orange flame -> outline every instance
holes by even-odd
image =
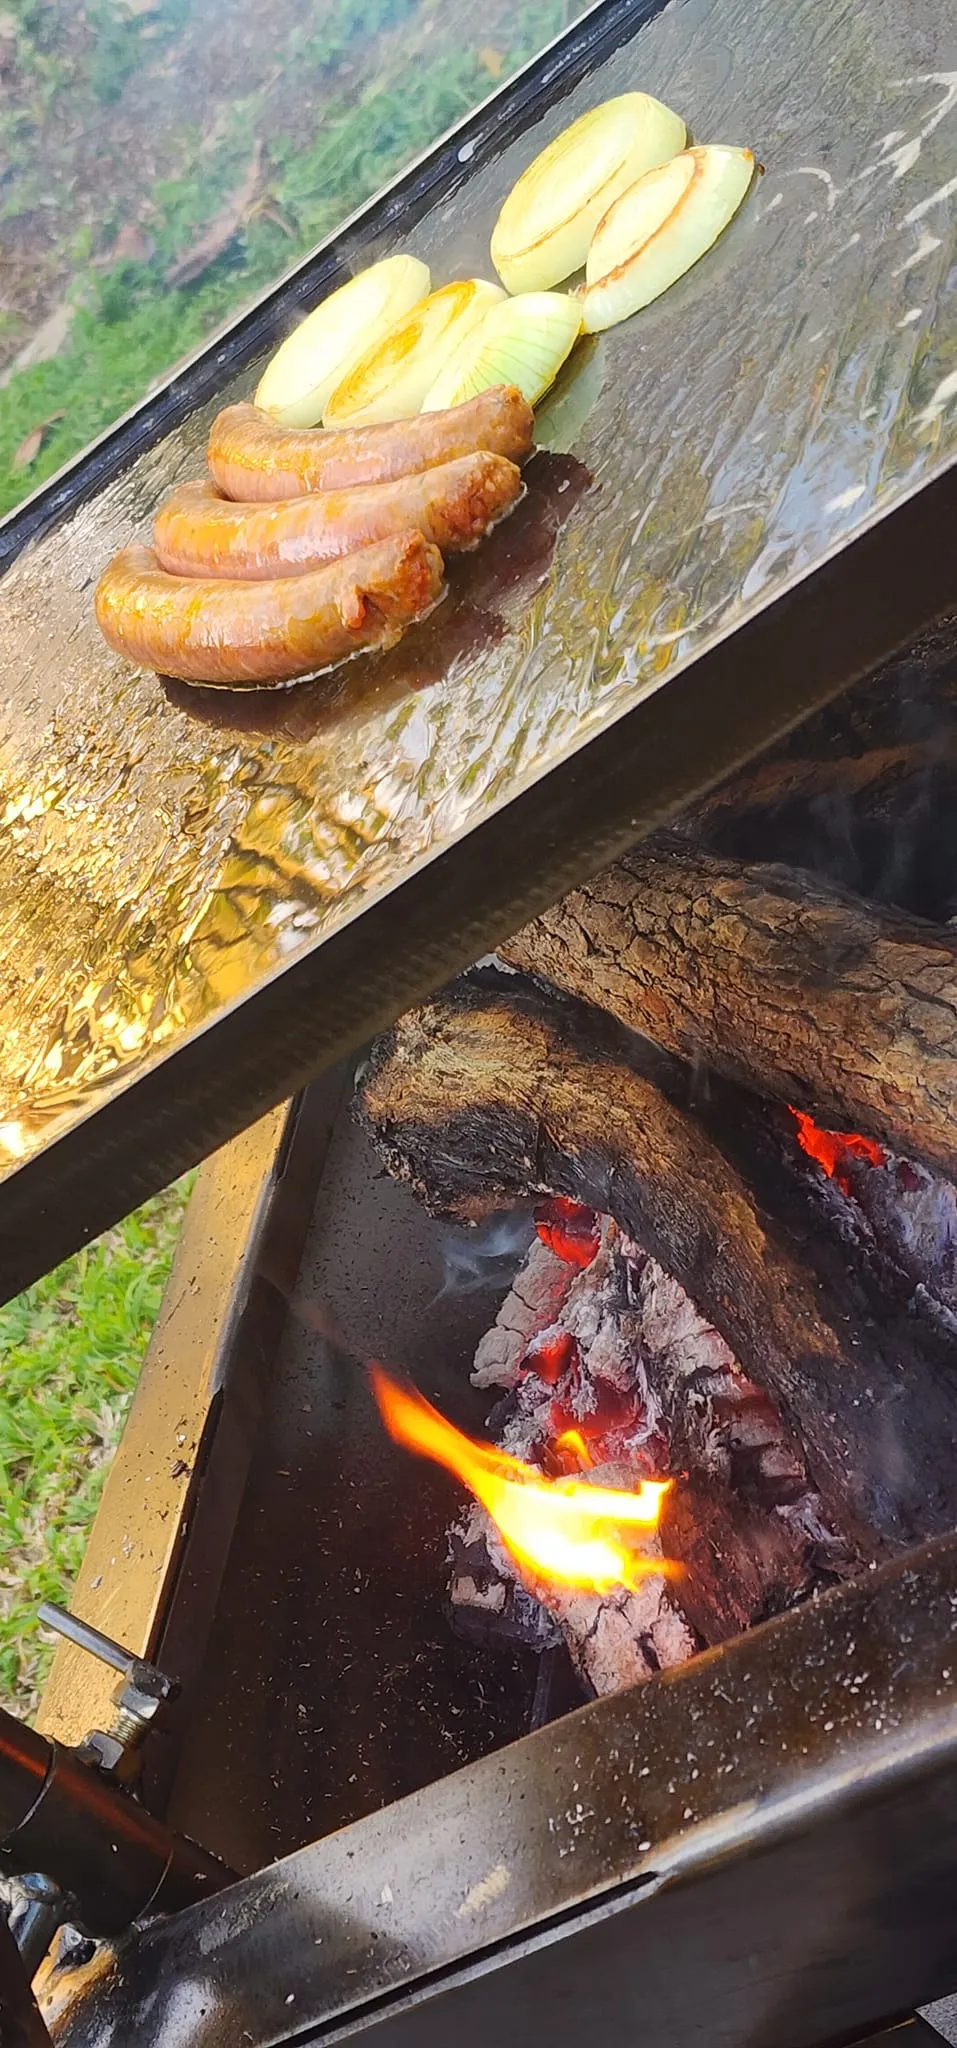
[[[591,1468],[595,1463],[582,1432],[575,1428],[571,1427],[565,1429],[556,1437],[554,1447],[557,1452],[575,1458],[581,1468]]]
[[[603,1594],[621,1586],[634,1587],[645,1574],[673,1569],[658,1555],[647,1559],[637,1550],[635,1531],[655,1529],[669,1481],[643,1481],[636,1492],[619,1491],[568,1478],[552,1481],[508,1454],[472,1441],[446,1420],[413,1388],[396,1382],[378,1366],[372,1366],[370,1376],[383,1421],[393,1439],[415,1453],[435,1460],[456,1475],[488,1510],[508,1551],[537,1577]]]
[[[816,1161],[830,1178],[834,1178],[845,1194],[851,1193],[850,1181],[842,1167],[848,1158],[858,1158],[876,1166],[885,1164],[886,1152],[881,1145],[859,1133],[825,1130],[818,1126],[808,1114],[789,1105],[797,1124],[798,1143],[807,1155]]]

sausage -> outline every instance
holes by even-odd
[[[250,403],[228,407],[212,422],[207,451],[209,469],[222,494],[236,500],[273,500],[388,481],[423,471],[477,450],[500,454],[517,463],[531,451],[534,421],[531,407],[515,387],[493,387],[458,406],[391,423],[339,430],[283,428]]]
[[[161,567],[175,574],[250,578],[279,577],[301,573],[378,541],[415,528],[444,552],[471,547],[517,502],[523,488],[519,468],[497,454],[475,453],[425,472],[389,482],[261,504],[241,505],[224,498],[211,483],[186,483],[160,509],[154,527],[154,546]]]
[[[294,679],[332,665],[363,649],[391,646],[408,624],[430,611],[443,592],[443,564],[440,552],[418,532],[407,532],[291,580],[242,581],[173,577],[160,568],[154,550],[134,544],[121,551],[105,571],[95,596],[98,625],[111,646],[136,663],[182,680],[224,686],[255,686]]]

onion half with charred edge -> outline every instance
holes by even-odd
[[[318,425],[329,396],[354,362],[429,295],[431,281],[428,267],[412,255],[401,254],[372,265],[332,293],[294,329],[272,357],[261,378],[255,396],[255,404],[281,425],[306,428]]]
[[[641,178],[615,202],[597,229],[589,251],[581,300],[585,330],[594,333],[615,325],[659,297],[706,253],[737,212],[753,179],[756,159],[749,149],[710,145],[693,147]]]
[[[583,266],[594,229],[615,199],[644,173],[684,148],[687,132],[683,119],[646,92],[620,94],[591,110],[570,125],[528,166],[503,204],[491,238],[491,256],[496,269],[510,293],[545,290],[565,280]]]
[[[542,293],[521,294],[494,307],[479,327],[466,337],[436,381],[423,403],[423,412],[440,410],[457,405],[484,390],[505,383],[516,388],[534,406],[552,384],[580,334],[582,322],[580,304],[564,293]]]
[[[359,358],[330,394],[322,415],[325,427],[356,427],[400,420],[416,414],[450,350],[482,321],[489,309],[505,297],[501,287],[483,279],[457,281],[431,294]]]

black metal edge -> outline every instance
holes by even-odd
[[[10,1297],[337,1060],[354,1050],[453,975],[790,727],[880,663],[957,603],[957,563],[951,539],[957,523],[956,464],[676,675],[519,797],[157,1065],[125,1086],[0,1183],[0,1300]]]
[[[675,1881],[628,1887],[622,1894],[436,1980],[343,2019],[304,2030],[272,2024],[263,2033],[244,2025],[246,2048],[324,2048],[366,2040],[374,2026],[380,2048],[485,2048],[490,2039],[510,2048],[546,2041],[549,2048],[614,2048],[635,2039],[648,2048],[822,2048],[930,2048],[941,2039],[911,2008],[957,1982],[957,1944],[952,1913],[957,1772],[945,1764],[901,1775],[898,1783],[841,1790],[810,1832],[796,1811],[782,1828],[741,1836],[733,1849],[697,1857]],[[194,2048],[226,2048],[226,2036],[200,2037]],[[179,2048],[175,2036],[162,2032],[154,2048]],[[113,2048],[97,2034],[90,2048]]]
[[[844,2039],[943,1995],[957,1983],[957,1536],[938,1540],[637,1688],[604,1699],[276,1864],[125,1944],[109,1981],[62,2038],[106,2048],[131,2038],[169,2048],[189,2014],[191,2048],[346,2040],[380,2023],[392,2048],[540,2039],[571,2048],[583,2035],[614,2048],[642,2017],[641,2040],[705,2048],[721,2001],[721,2042],[775,2048]],[[755,1994],[775,2006],[756,2025]]]
[[[351,256],[358,240],[369,243],[403,223],[413,227],[430,207],[449,195],[481,166],[524,132],[537,115],[568,94],[622,42],[663,9],[668,0],[601,0],[401,173],[392,183],[351,216],[241,315],[220,329],[162,384],[0,522],[0,576],[25,546],[109,483],[280,338],[300,318],[352,272]]]

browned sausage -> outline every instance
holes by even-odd
[[[456,407],[390,423],[343,430],[282,428],[251,404],[228,407],[213,421],[206,453],[211,474],[223,495],[236,500],[273,500],[385,481],[420,472],[481,449],[519,462],[531,451],[534,423],[532,410],[517,388],[500,385]]]
[[[406,532],[325,567],[293,578],[257,582],[173,577],[160,568],[153,550],[134,544],[121,551],[103,574],[95,598],[97,622],[110,645],[135,662],[182,680],[225,686],[252,686],[290,680],[332,665],[361,650],[392,645],[406,625],[429,612],[443,591],[443,567],[441,553],[417,532]]]
[[[522,488],[519,468],[502,456],[478,452],[428,471],[391,482],[261,504],[242,505],[222,497],[211,483],[192,483],[182,486],[161,507],[154,526],[154,546],[161,565],[173,574],[257,578],[295,575],[401,532],[417,529],[444,552],[471,547],[518,501]]]

